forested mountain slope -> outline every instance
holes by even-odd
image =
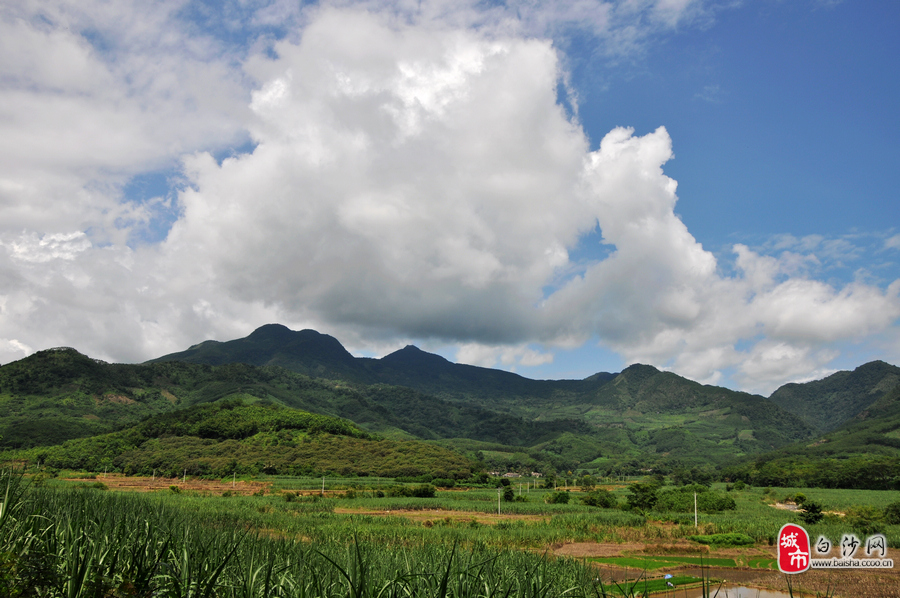
[[[898,368],[879,361],[815,382],[785,386],[769,398],[697,383],[650,366],[635,364],[618,373],[599,373],[582,380],[532,380],[508,372],[459,364],[410,346],[379,359],[353,357],[335,338],[309,330],[295,332],[279,325],[266,325],[245,338],[226,342],[208,341],[144,364],[106,364],[69,349],[46,350],[0,368],[0,448],[48,446],[72,439],[121,430],[155,415],[222,400],[263,401],[352,421],[364,429],[392,439],[417,439],[440,443],[480,457],[488,467],[570,469],[583,468],[601,472],[714,466],[738,459],[755,458],[775,449],[816,444],[817,426],[837,431],[856,418],[883,419],[882,402],[898,385]],[[876,446],[875,436],[894,433],[869,427],[855,437]]]
[[[12,448],[57,444],[69,439],[105,433],[139,422],[146,417],[189,406],[231,398],[272,401],[283,405],[344,418],[387,436],[427,439],[463,438],[525,446],[545,441],[563,431],[587,430],[580,421],[536,422],[471,406],[449,403],[410,389],[383,385],[356,385],[315,379],[278,367],[256,367],[238,363],[216,366],[171,361],[144,365],[111,364],[95,361],[71,348],[42,351],[16,362],[0,367],[0,445]]]
[[[756,485],[779,486],[812,486],[838,488],[855,488],[900,490],[900,386],[895,386],[848,422],[810,442],[793,444],[726,468],[725,475],[733,479],[740,479]]]
[[[863,365],[852,371],[843,371],[837,372],[821,380],[800,384],[788,384],[776,390],[769,398],[781,407],[797,415],[821,432],[831,431],[850,421],[900,385],[900,368],[881,361],[875,361]]]

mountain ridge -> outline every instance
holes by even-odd
[[[826,433],[836,429],[850,421],[900,384],[900,369],[879,359],[859,366],[851,371],[839,371],[822,379],[801,384],[791,383],[782,386],[772,393],[769,398],[783,408],[799,416],[819,430]]]
[[[545,421],[563,418],[582,420],[594,428],[600,446],[605,447],[591,463],[601,467],[611,461],[605,454],[626,446],[637,455],[660,440],[669,450],[656,452],[655,459],[691,458],[691,447],[701,449],[714,458],[732,455],[754,454],[812,437],[814,429],[796,415],[782,409],[764,397],[698,383],[644,364],[632,364],[618,373],[599,372],[580,380],[532,380],[513,373],[452,362],[409,345],[380,359],[356,358],[352,379],[406,387],[446,400],[506,413],[532,421]],[[179,359],[177,352],[158,359]],[[326,376],[341,376],[334,367]]]
[[[478,404],[487,400],[508,411],[529,417],[540,417],[541,407],[549,401],[585,411],[600,404],[636,407],[626,396],[631,391],[610,392],[606,387],[611,381],[617,386],[626,383],[633,389],[635,384],[666,386],[662,381],[669,375],[709,390],[695,393],[746,397],[760,397],[770,401],[815,430],[825,432],[844,424],[900,383],[900,368],[882,361],[874,361],[860,366],[851,372],[837,372],[822,380],[784,385],[767,397],[694,382],[673,372],[662,371],[650,365],[634,363],[617,373],[598,372],[582,379],[533,380],[512,372],[452,362],[441,356],[424,351],[414,345],[408,345],[381,358],[358,358],[351,355],[334,337],[309,329],[294,331],[280,324],[268,324],[258,328],[247,337],[226,342],[227,347],[236,349],[228,360],[243,361],[248,351],[241,346],[262,337],[280,344],[266,350],[267,360],[245,361],[254,365],[277,365],[315,377],[338,379],[367,384],[387,384],[408,387],[447,400]],[[220,351],[189,350],[189,352],[171,353],[146,363],[177,360],[214,364],[225,355]],[[644,404],[648,407],[661,407],[660,391],[654,391],[655,400]],[[878,382],[880,389],[872,390],[874,373],[881,373]],[[299,337],[303,338],[303,353],[296,353]],[[842,396],[835,385],[851,386]],[[861,392],[871,395],[865,400],[854,399]],[[316,353],[311,365],[307,360],[311,353]],[[828,400],[820,398],[824,390]],[[691,399],[682,397],[682,404]]]
[[[532,380],[513,373],[453,362],[410,345],[379,359],[353,357],[335,338],[312,330],[293,331],[279,324],[269,324],[238,340],[204,342],[141,364],[104,364],[70,349],[44,351],[0,368],[0,432],[7,446],[55,445],[62,440],[109,432],[156,413],[224,399],[274,401],[289,407],[344,418],[370,431],[397,439],[421,439],[460,449],[492,466],[526,470],[582,468],[602,472],[718,466],[737,459],[754,458],[781,447],[804,446],[815,439],[820,428],[765,397],[702,384],[645,364],[632,364],[618,373],[599,372],[580,380]],[[893,410],[895,404],[883,397],[900,386],[892,376],[900,369],[878,361],[849,372],[807,385],[788,386],[793,397],[818,396],[809,388],[834,390],[824,398],[853,405],[838,428]],[[850,435],[851,440],[872,436],[866,425]]]

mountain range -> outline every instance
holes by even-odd
[[[815,382],[785,385],[768,397],[700,384],[650,366],[635,364],[618,373],[598,373],[581,380],[532,380],[509,372],[454,363],[410,345],[380,359],[353,357],[336,338],[310,330],[296,331],[271,323],[240,339],[225,342],[207,341],[142,364],[104,364],[70,349],[43,351],[0,368],[0,442],[8,448],[54,445],[69,439],[116,431],[157,414],[224,399],[268,402],[352,421],[365,430],[388,439],[429,441],[465,453],[490,468],[580,470],[606,474],[639,470],[707,470],[743,459],[746,464],[773,451],[822,446],[821,438],[842,434],[842,451],[864,456],[874,437],[891,439],[900,427],[900,368],[878,360]],[[889,441],[876,446],[894,451]]]

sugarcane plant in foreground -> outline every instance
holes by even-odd
[[[368,598],[453,597],[497,597],[607,596],[606,588],[593,584],[587,567],[581,563],[519,551],[422,544],[390,547],[354,540],[352,533],[344,542],[312,543],[229,525],[227,521],[188,512],[143,496],[108,493],[96,488],[56,489],[34,486],[19,473],[6,470],[0,476],[0,595],[14,597],[39,596],[68,598],[138,596],[175,598],[338,597]]]

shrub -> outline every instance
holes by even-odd
[[[891,524],[900,524],[900,502],[895,502],[886,506],[884,510],[884,518],[886,523]]]
[[[436,490],[434,486],[430,484],[421,484],[423,485],[411,486],[395,486],[388,489],[387,496],[398,497],[425,498],[432,498],[436,496]]]
[[[884,522],[884,513],[876,507],[872,506],[853,506],[848,509],[846,513],[845,520],[852,528],[865,534],[869,534],[876,533]]]
[[[546,495],[545,502],[549,504],[566,504],[570,501],[570,496],[569,492],[565,491],[557,491]]]
[[[425,484],[421,485],[412,487],[410,496],[418,498],[432,498],[436,496],[436,489],[433,485],[429,484]]]
[[[615,496],[610,491],[603,489],[595,491],[588,495],[581,498],[581,502],[586,505],[603,508],[614,508],[618,505]]]
[[[753,538],[746,534],[740,533],[720,533],[722,534],[703,535],[689,536],[688,539],[705,545],[728,546],[745,546],[754,544]]]
[[[471,477],[467,482],[471,484],[487,484],[490,480],[490,476],[485,472],[478,472]]]
[[[636,483],[628,486],[629,494],[626,500],[626,506],[630,509],[641,511],[647,511],[652,510],[658,500],[657,491],[657,486],[653,484],[641,483]]]
[[[805,523],[811,525],[818,523],[824,518],[824,514],[821,505],[813,501],[807,499],[803,501],[803,508],[799,513],[800,519]]]

